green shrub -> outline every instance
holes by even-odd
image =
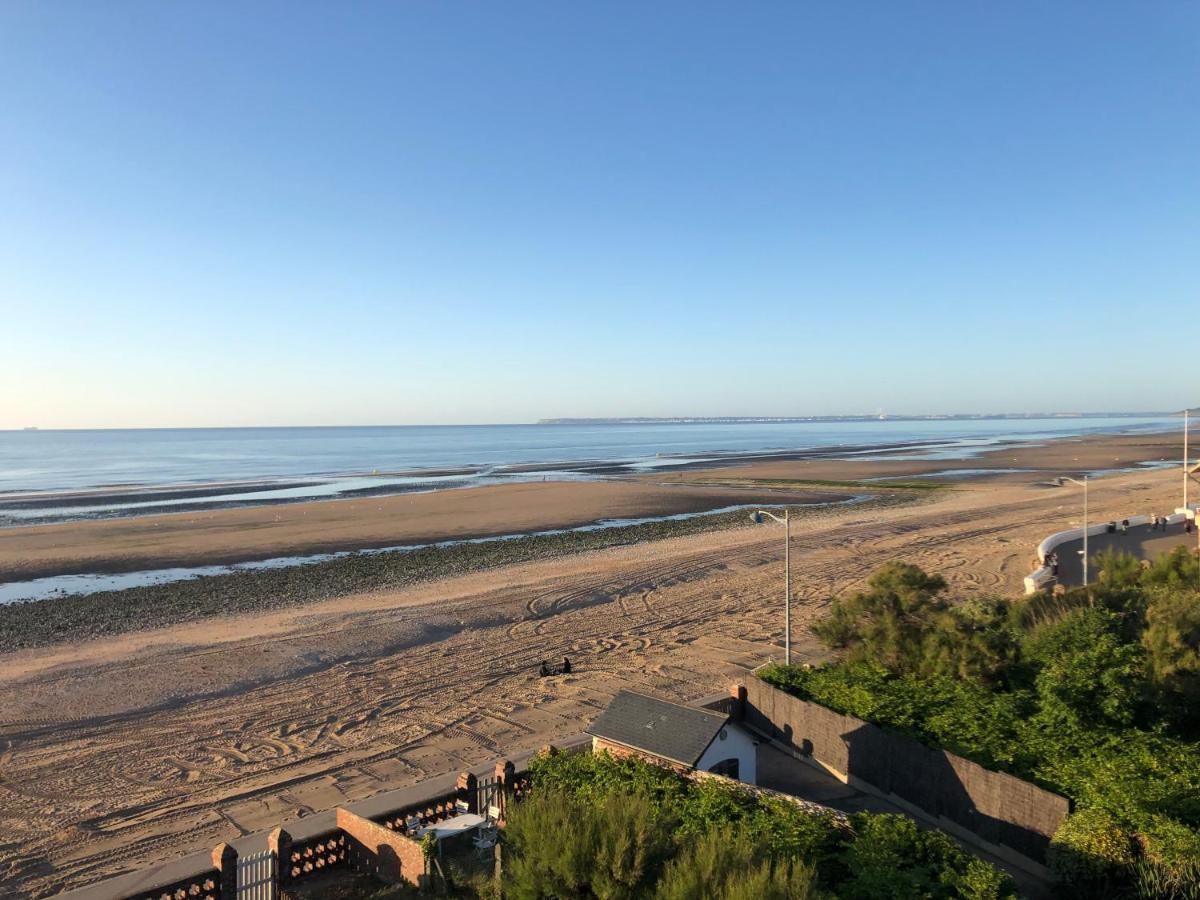
[[[1141,641],[1148,654],[1149,668],[1155,684],[1160,690],[1160,701],[1173,718],[1182,723],[1195,723],[1200,717],[1200,591],[1158,588],[1151,591],[1146,611],[1146,629]]]
[[[1014,884],[1009,876],[994,866],[980,859],[972,857],[967,860],[965,869],[953,880],[957,895],[965,900],[1008,900],[1017,896]]]
[[[1015,898],[1015,891],[1009,879],[993,867],[966,854],[948,837],[940,832],[922,829],[908,817],[897,815],[874,815],[859,813],[851,818],[856,837],[843,851],[841,859],[850,875],[838,888],[838,896],[852,900],[873,900],[886,897],[907,898],[993,897],[998,898]]]
[[[1121,636],[1121,619],[1117,614],[1099,608],[1076,609],[1054,623],[1035,630],[1025,642],[1025,655],[1040,666],[1035,682],[1044,717],[1057,728],[1070,728],[1079,725],[1125,726],[1132,724],[1143,690],[1146,674],[1144,652],[1138,645],[1124,642]]]
[[[656,766],[603,754],[543,754],[532,763],[533,795],[518,805],[505,832],[505,897],[527,899],[559,897],[709,897],[736,900],[827,896],[910,896],[891,893],[870,895],[871,884],[932,885],[929,897],[995,900],[1012,896],[1008,879],[994,867],[965,853],[941,833],[921,831],[904,817],[859,814],[848,824],[830,814],[815,813],[783,798],[761,796],[720,780],[692,782]]]
[[[1122,877],[1122,872],[1134,862],[1134,847],[1131,835],[1114,816],[1101,809],[1091,808],[1077,811],[1067,818],[1053,837],[1047,855],[1047,863],[1057,881],[1066,886],[1072,886],[1077,890],[1096,890]]]
[[[557,791],[539,791],[534,797],[519,804],[505,828],[505,843],[513,848],[512,860],[506,870],[506,894],[515,898],[595,897],[601,900],[627,900],[645,895],[655,882],[662,864],[674,850],[672,835],[676,823],[667,812],[638,797],[613,793],[600,804],[588,804]]]
[[[1159,814],[1151,816],[1138,836],[1142,854],[1150,864],[1168,872],[1185,870],[1189,865],[1200,865],[1200,832],[1164,815]]]
[[[1137,862],[1133,867],[1134,877],[1133,884],[1135,896],[1147,900],[1200,900],[1200,859],[1194,858],[1174,867],[1166,867],[1144,859]]]
[[[817,896],[815,872],[812,867],[793,858],[785,857],[773,860],[768,847],[755,842],[747,833],[716,827],[702,833],[686,845],[680,854],[667,865],[654,895],[657,900],[692,900],[696,898],[712,898],[716,900],[806,900]]]

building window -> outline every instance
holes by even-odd
[[[709,772],[736,780],[739,780],[739,760],[736,758],[728,758],[717,763],[710,768]]]

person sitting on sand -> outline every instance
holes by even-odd
[[[540,671],[539,673],[541,677],[546,677],[552,674],[551,670],[545,660],[542,660],[540,667]]]
[[[565,655],[563,661],[561,668],[561,674],[570,674],[572,670],[570,661]]]

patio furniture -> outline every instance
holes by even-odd
[[[482,857],[487,855],[495,847],[497,840],[497,834],[496,830],[493,826],[492,828],[481,828],[477,834],[473,839],[473,844],[475,848],[476,854]]]
[[[482,816],[470,813],[464,813],[433,824],[423,831],[427,833],[432,830],[439,841],[476,829],[486,821]]]

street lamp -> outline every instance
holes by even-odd
[[[791,666],[791,648],[790,643],[791,623],[790,604],[791,600],[790,579],[790,518],[789,509],[785,505],[783,518],[766,510],[757,510],[751,514],[751,520],[757,524],[762,524],[767,517],[785,526],[785,664]]]
[[[1082,552],[1083,562],[1083,574],[1082,579],[1084,588],[1088,585],[1088,478],[1085,474],[1081,480],[1065,476],[1063,480],[1072,482],[1083,487],[1084,504],[1083,509],[1083,548]]]

